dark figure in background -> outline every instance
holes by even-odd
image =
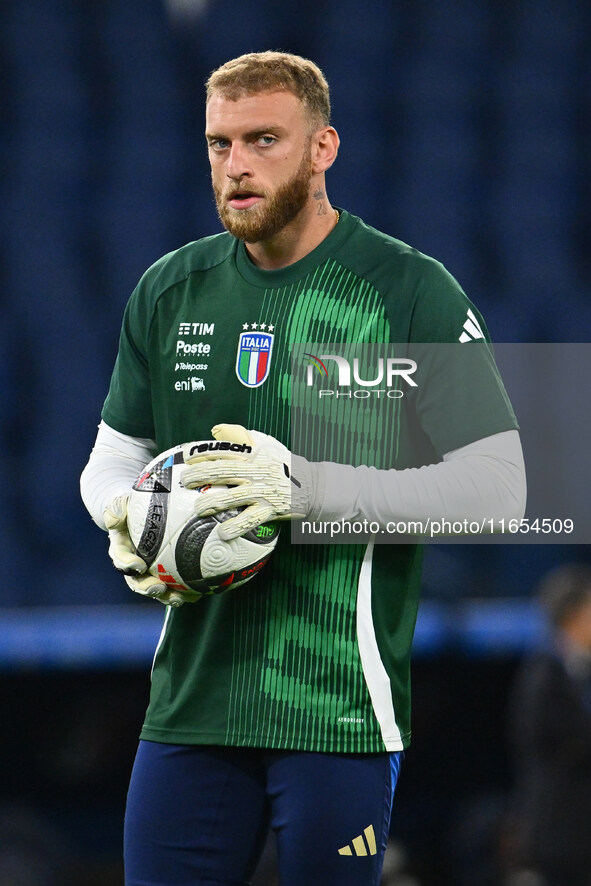
[[[510,711],[510,742],[515,758],[517,777],[517,811],[519,858],[521,867],[536,873],[542,886],[591,886],[591,568],[568,564],[551,572],[542,582],[539,597],[554,632],[551,645],[525,661],[516,679]]]

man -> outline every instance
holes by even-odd
[[[523,867],[536,872],[540,886],[591,886],[591,844],[589,837],[591,818],[591,569],[587,566],[568,564],[552,571],[544,579],[539,590],[539,598],[552,630],[552,641],[548,647],[527,657],[520,667],[513,689],[509,714],[510,745],[514,755],[517,779],[517,825],[519,861]]]
[[[187,459],[185,485],[228,484],[231,489],[207,494],[218,511],[232,504],[245,509],[222,527],[229,538],[264,520],[299,516],[321,521],[360,516],[379,523],[432,517],[521,517],[526,487],[516,422],[486,344],[483,321],[451,276],[436,262],[330,205],[324,176],[335,160],[340,139],[330,122],[329,90],[322,72],[310,61],[285,53],[254,53],[229,62],[213,73],[207,83],[206,135],[218,212],[227,232],[195,242],[161,259],[143,276],[126,309],[118,356],[95,447],[82,478],[83,497],[96,522],[110,531],[110,555],[133,589],[169,603],[154,665],[151,698],[131,781],[126,818],[126,883],[130,884],[247,884],[270,825],[277,835],[281,886],[373,886],[379,882],[401,752],[410,742],[409,658],[418,602],[422,550],[415,544],[292,545],[285,530],[267,567],[244,588],[192,602],[199,596],[171,590],[149,575],[130,544],[125,522],[127,494],[137,474],[154,454],[178,443],[207,438],[247,441],[251,453],[239,458]],[[309,396],[311,389],[292,373],[290,345],[318,341],[387,345],[392,342],[454,342],[471,340],[479,371],[451,384],[436,356],[429,357],[431,385],[422,383],[395,414],[396,428],[381,428],[380,455],[366,461],[367,434],[351,433],[346,414],[329,416],[332,434],[315,462],[298,458],[308,441],[306,411],[296,406],[290,435],[291,379]],[[245,330],[257,330],[266,356],[243,359]],[[355,440],[345,464],[339,446],[346,436]],[[452,426],[441,418],[458,410],[465,418]],[[200,376],[200,385],[183,384],[191,373]]]

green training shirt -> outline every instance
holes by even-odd
[[[243,244],[227,233],[201,239],[163,257],[145,273],[126,307],[117,359],[102,416],[106,423],[124,434],[155,439],[159,451],[190,440],[208,439],[215,423],[237,423],[272,435],[308,456],[308,423],[295,409],[291,436],[292,390],[304,390],[302,404],[311,402],[304,361],[291,363],[292,343],[426,343],[483,340],[486,333],[482,318],[443,265],[343,212],[334,230],[310,255],[283,269],[265,272],[251,264]],[[373,752],[404,749],[410,741],[410,651],[418,607],[422,550],[418,544],[291,544],[289,526],[284,524],[275,553],[263,571],[241,588],[167,611],[155,656],[150,699],[141,738],[163,742],[294,749],[330,752]],[[439,461],[442,454],[488,435],[515,428],[517,424],[487,345],[477,371],[460,384],[433,368],[431,386],[420,385],[393,417],[397,430],[374,452],[359,429],[367,425],[362,399],[355,402],[353,412],[337,413],[333,404],[322,418],[357,433],[346,433],[354,462],[401,468]],[[322,457],[339,462],[341,433],[323,448]],[[463,421],[442,421],[442,415],[460,410]]]

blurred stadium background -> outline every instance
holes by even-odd
[[[0,3],[0,129],[1,431],[4,506],[0,510],[3,574],[0,596],[0,692],[4,726],[0,734],[0,886],[120,885],[120,827],[127,779],[147,695],[148,669],[163,613],[155,604],[132,600],[107,560],[104,537],[91,523],[78,497],[78,478],[92,444],[113,363],[122,311],[135,282],[148,265],[168,250],[219,229],[210,189],[203,135],[203,80],[217,64],[246,51],[277,47],[313,57],[332,84],[334,122],[343,140],[340,157],[328,180],[332,201],[443,261],[482,310],[496,342],[586,342],[591,328],[591,4],[576,0],[303,0],[293,4],[250,0],[22,0]],[[406,853],[413,883],[423,886],[501,886],[503,880],[504,817],[512,782],[503,739],[506,692],[519,657],[544,634],[531,594],[544,571],[564,560],[590,560],[585,546],[435,546],[429,549],[415,657],[414,743],[401,780],[391,835]],[[403,884],[403,875],[393,873],[387,883]],[[261,872],[260,886],[274,882]]]

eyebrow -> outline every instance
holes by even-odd
[[[251,130],[243,134],[241,137],[247,140],[255,140],[260,137],[266,135],[285,135],[287,131],[285,128],[280,125],[270,125],[270,126]],[[214,141],[218,139],[230,140],[228,136],[223,133],[207,133],[206,131],[205,136],[208,141]]]

